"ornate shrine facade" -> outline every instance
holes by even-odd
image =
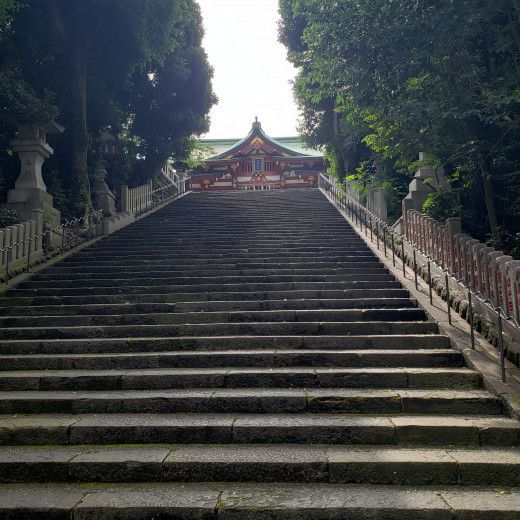
[[[204,165],[190,172],[191,178],[191,189],[195,191],[216,190],[266,190],[285,188],[310,188],[317,187],[319,173],[325,171],[324,160],[323,156],[318,154],[309,154],[299,151],[290,148],[280,141],[292,141],[295,145],[298,140],[290,138],[281,138],[277,140],[270,137],[262,130],[260,122],[256,120],[253,124],[250,133],[240,141],[211,140],[201,142],[210,145],[219,145],[226,144],[230,147],[218,155],[206,159]]]

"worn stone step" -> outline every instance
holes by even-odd
[[[445,415],[357,415],[309,413],[278,414],[224,413],[200,414],[185,413],[149,414],[141,412],[134,414],[125,413],[67,414],[22,414],[0,415],[0,446],[26,446],[112,444],[220,444],[233,443],[237,444],[258,443],[328,444],[407,446],[511,447],[520,445],[520,426],[519,422],[503,416]]]
[[[262,322],[343,322],[410,321],[422,321],[426,319],[426,315],[422,309],[414,308],[402,309],[354,309],[282,310],[245,311],[216,312],[184,312],[133,314],[59,316],[59,327],[78,327],[101,326],[149,325],[231,323]],[[6,328],[53,327],[57,321],[56,316],[14,316],[12,317],[0,317],[0,326]]]
[[[367,486],[317,483],[311,484],[281,483],[275,486],[269,483],[197,483],[109,484],[99,487],[60,483],[56,484],[28,484],[19,486],[6,484],[0,486],[0,514],[7,520],[38,518],[43,520],[72,517],[76,520],[120,520],[125,517],[140,520],[155,518],[195,518],[209,520],[249,519],[296,520],[302,519],[325,520],[337,519],[390,520],[476,520],[515,520],[520,513],[520,490],[513,487],[504,494],[490,487],[475,489],[459,486],[450,486],[429,488],[408,486]]]
[[[256,301],[279,300],[326,299],[335,299],[354,300],[364,298],[409,298],[408,292],[403,289],[358,289],[273,291],[243,292],[230,291],[222,292],[199,292],[185,293],[178,290],[154,294],[132,293],[104,295],[85,295],[81,294],[68,296],[49,294],[47,296],[35,295],[34,291],[25,291],[23,296],[13,296],[10,288],[9,295],[7,307],[25,305],[29,306],[52,305],[58,304],[67,305],[81,304],[128,303],[159,303],[221,301]],[[7,301],[0,298],[0,304]]]
[[[294,367],[305,365],[311,367],[323,366],[349,368],[384,368],[388,367],[417,368],[455,368],[463,366],[463,358],[461,353],[446,348],[439,350],[425,349],[417,350],[343,350],[331,348],[327,350],[306,349],[291,350],[287,347],[270,351],[267,346],[260,350],[232,350],[191,352],[192,343],[175,345],[187,348],[186,351],[161,352],[163,343],[156,345],[150,342],[134,345],[130,343],[128,349],[123,348],[124,340],[117,342],[87,343],[84,348],[78,348],[76,343],[63,344],[54,342],[24,343],[12,342],[5,350],[37,351],[50,353],[39,353],[8,355],[0,355],[0,363],[4,370],[101,370],[105,369],[116,370],[175,368],[209,368],[217,366],[231,367],[235,366]],[[103,347],[126,352],[105,354]],[[215,342],[211,342],[209,348],[218,348]],[[51,353],[64,350],[63,354]],[[152,353],[142,352],[147,348]],[[77,350],[78,354],[67,352]]]
[[[279,276],[283,277],[289,275],[341,275],[358,276],[361,280],[365,274],[374,274],[374,269],[353,268],[293,269],[286,269],[282,267],[270,269],[237,269],[234,264],[219,265],[218,269],[205,269],[194,266],[179,266],[175,269],[171,266],[166,269],[159,269],[154,266],[133,267],[126,270],[122,274],[120,269],[99,267],[90,269],[85,268],[76,270],[56,267],[47,269],[33,276],[32,280],[36,281],[55,280],[84,279],[91,277],[101,279],[109,279],[122,276],[131,276],[135,278],[143,278],[158,277],[162,278],[177,277],[189,277],[195,274],[205,277],[214,277],[227,274],[231,271],[233,275],[247,276],[251,275],[258,276]],[[388,274],[388,269],[382,268],[375,271],[380,274]]]
[[[252,245],[241,244],[240,241],[227,242],[219,241],[202,241],[198,244],[189,245],[176,243],[173,249],[171,242],[166,243],[163,239],[161,245],[150,245],[153,249],[153,254],[150,253],[150,249],[136,250],[127,242],[125,246],[115,246],[108,244],[104,248],[100,246],[90,249],[84,248],[77,253],[80,258],[98,257],[109,250],[110,256],[117,257],[168,257],[182,253],[188,256],[193,255],[197,257],[202,255],[213,256],[241,255],[245,254],[251,257],[261,257],[270,256],[274,258],[292,256],[296,258],[301,256],[332,255],[353,256],[351,257],[366,256],[370,254],[369,248],[361,241],[358,246],[336,245],[329,245],[325,242],[318,246],[292,244],[282,240],[272,243],[263,243],[259,241]],[[207,253],[200,253],[206,248]]]
[[[34,369],[30,372],[17,371],[9,372],[5,369],[0,374],[0,391],[107,390],[136,390],[213,387],[217,388],[296,387],[351,388],[474,389],[481,386],[481,377],[479,373],[465,368],[353,368],[325,367],[253,367],[230,368],[176,368],[120,370],[89,370],[59,371],[48,369],[43,371]]]
[[[127,287],[134,287],[138,281],[139,286],[147,285],[148,287],[161,286],[179,286],[199,284],[203,287],[218,282],[218,284],[236,284],[240,286],[244,284],[268,284],[274,281],[283,280],[285,284],[294,283],[328,283],[335,282],[339,283],[390,282],[391,287],[395,281],[391,274],[341,275],[287,275],[280,277],[275,275],[255,276],[241,276],[241,275],[210,277],[199,276],[158,278],[153,277],[145,278],[140,277],[136,278],[131,277],[127,274],[123,274],[119,277],[116,276],[110,279],[92,277],[84,279],[50,280],[32,280],[18,284],[17,288],[24,289],[65,288],[116,287],[120,288]]]
[[[520,451],[496,448],[466,450],[462,449],[371,447],[357,447],[335,445],[251,444],[189,445],[93,446],[69,447],[53,446],[27,449],[16,447],[0,448],[0,483],[72,482],[309,482],[405,485],[520,486]]]
[[[194,265],[218,267],[223,260],[226,263],[234,263],[240,268],[255,268],[266,269],[272,266],[276,267],[282,265],[286,268],[299,268],[312,266],[321,267],[346,267],[353,266],[376,269],[382,267],[382,263],[378,261],[375,257],[365,257],[351,258],[343,256],[337,256],[332,259],[329,255],[321,257],[315,256],[311,257],[299,258],[298,260],[286,259],[282,262],[275,258],[267,257],[262,259],[258,258],[249,258],[246,256],[234,260],[231,258],[194,258],[190,259],[190,264]],[[176,260],[171,258],[146,259],[139,259],[111,260],[106,258],[86,260],[87,259],[78,259],[74,254],[62,261],[64,266],[68,267],[78,265],[89,267],[92,265],[119,266],[139,266],[143,265],[158,266],[169,266]],[[184,258],[179,258],[176,263],[184,262]],[[364,258],[363,262],[360,258]]]
[[[125,272],[141,274],[146,277],[146,273],[193,273],[194,271],[202,273],[221,274],[228,271],[233,271],[246,274],[292,273],[297,274],[317,273],[328,274],[361,274],[374,272],[373,268],[360,267],[352,263],[318,262],[311,267],[297,263],[292,263],[252,264],[229,263],[224,261],[215,266],[200,265],[196,264],[192,265],[175,265],[167,264],[159,266],[151,263],[142,263],[125,267]],[[121,273],[121,268],[117,266],[100,265],[99,263],[90,263],[86,265],[80,263],[76,266],[65,265],[63,261],[47,267],[39,274],[35,275],[35,279],[49,277],[56,275],[89,275],[93,273],[99,276],[105,274],[109,276],[113,273]],[[381,264],[375,270],[381,273],[387,273],[388,269]]]
[[[502,413],[502,404],[500,399],[483,390],[420,390],[414,389],[398,390],[318,388],[314,389],[290,388],[244,388],[237,389],[215,388],[191,389],[116,391],[78,391],[70,392],[52,391],[0,392],[0,414],[33,413],[175,413],[183,412],[198,413],[304,413],[386,414],[413,413],[444,414],[474,414],[497,415]]]
[[[311,299],[289,300],[239,301],[193,302],[165,303],[119,303],[70,305],[41,305],[37,306],[15,305],[2,306],[0,300],[0,316],[64,316],[134,314],[204,312],[255,311],[268,310],[307,310],[330,309],[369,309],[412,308],[418,307],[416,300],[409,298],[366,298],[362,299]]]
[[[449,340],[446,336],[430,334],[384,334],[372,336],[363,334],[355,336],[347,335],[308,336],[304,335],[224,336],[201,336],[146,338],[83,338],[65,339],[61,338],[26,340],[28,339],[0,341],[0,354],[50,354],[54,353],[71,354],[83,353],[88,354],[105,352],[114,353],[182,351],[208,351],[229,350],[274,349],[278,351],[293,349],[303,350],[302,355],[306,355],[309,349],[321,349],[325,351],[366,350],[388,351],[399,350],[413,357],[415,349],[420,355],[424,350],[441,349],[443,354],[458,354],[454,351],[444,352],[451,347]]]
[[[371,321],[363,322],[251,322],[241,323],[208,323],[169,325],[146,325],[92,326],[62,327],[61,326],[32,328],[18,327],[0,329],[0,340],[46,339],[113,338],[134,338],[190,336],[210,336],[249,335],[257,336],[286,335],[349,335],[436,334],[438,330],[437,324],[432,322],[375,322]]]
[[[362,289],[400,289],[400,284],[396,281],[356,281],[334,282],[284,282],[244,283],[217,283],[172,285],[162,284],[155,286],[139,285],[137,280],[134,285],[128,286],[89,287],[39,288],[25,284],[25,288],[13,288],[9,290],[8,295],[17,297],[22,296],[63,296],[86,295],[139,294],[157,294],[181,292],[211,292],[215,293],[224,292],[243,292],[252,293],[257,292],[310,291]]]

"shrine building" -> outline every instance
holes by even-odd
[[[274,139],[265,134],[257,118],[249,134],[241,140],[202,140],[201,143],[212,147],[219,154],[205,160],[204,164],[190,172],[191,178],[191,189],[195,191],[216,190],[268,190],[284,188],[310,188],[317,187],[319,173],[326,171],[323,155],[313,150],[305,150],[296,137]]]

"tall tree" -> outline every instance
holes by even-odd
[[[335,99],[334,112],[340,114],[343,144],[350,136],[361,139],[378,159],[393,159],[396,165],[412,161],[419,151],[425,151],[459,176],[461,185],[477,194],[481,193],[486,205],[489,228],[495,231],[499,225],[496,204],[503,192],[501,178],[495,166],[517,138],[520,94],[519,56],[520,32],[518,3],[512,0],[445,1],[435,0],[418,0],[414,3],[385,0],[346,0],[324,3],[318,0],[280,0],[282,21],[280,39],[288,46],[290,58],[301,70],[296,92],[301,102],[312,112],[315,99]],[[337,149],[342,143],[337,139],[327,141]]]

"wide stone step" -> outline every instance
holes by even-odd
[[[282,264],[278,262],[242,262],[220,262],[216,260],[206,261],[192,260],[189,267],[183,264],[176,264],[179,270],[208,270],[212,271],[219,270],[221,265],[229,266],[225,270],[233,269],[239,271],[245,270],[262,272],[281,268],[286,270],[315,269],[319,271],[323,269],[361,269],[365,272],[369,271],[386,272],[384,266],[376,261],[360,264],[354,261],[330,261],[325,258],[311,263],[305,262],[294,262],[286,261]],[[73,273],[77,270],[84,272],[99,272],[99,270],[114,271],[121,271],[122,261],[117,261],[112,262],[108,260],[102,262],[98,261],[80,262],[76,264],[65,264],[65,260],[59,264],[59,268]],[[167,260],[156,260],[144,261],[134,261],[124,264],[124,270],[130,272],[140,271],[144,272],[148,269],[152,271],[161,270],[167,270],[172,268],[172,262]]]
[[[332,299],[327,300],[319,299],[248,301],[198,302],[163,303],[133,303],[115,304],[49,305],[32,306],[18,305],[2,306],[0,300],[0,316],[63,316],[133,314],[204,312],[254,311],[269,310],[307,310],[330,309],[365,309],[416,308],[416,301],[409,298],[390,298],[384,299],[367,298],[346,300]]]
[[[125,268],[125,273],[132,273],[132,276],[143,278],[154,276],[192,276],[195,272],[203,276],[219,276],[230,271],[239,275],[253,275],[262,276],[266,275],[281,276],[292,274],[338,274],[361,275],[374,273],[374,269],[365,269],[361,267],[329,267],[312,269],[300,268],[287,268],[280,266],[269,269],[259,268],[253,269],[237,268],[236,264],[221,264],[216,268],[211,269],[192,265],[183,265],[161,268],[151,265],[144,265]],[[59,263],[57,266],[48,267],[40,273],[34,275],[33,280],[56,280],[74,278],[80,279],[92,276],[99,278],[108,278],[120,274],[121,270],[116,267],[97,266],[85,267],[64,267]],[[388,274],[388,269],[381,267],[375,271],[381,274]]]
[[[0,392],[0,414],[69,413],[181,413],[305,413],[380,414],[420,414],[474,414],[497,415],[502,413],[502,404],[500,399],[483,390],[415,390],[344,389],[324,388],[312,389],[292,388],[258,388],[250,389],[203,388],[193,389],[114,391],[80,391],[68,392],[54,391]]]
[[[94,256],[98,257],[108,253],[111,256],[118,257],[133,256],[167,256],[181,252],[191,255],[201,255],[201,250],[208,249],[208,254],[213,256],[230,253],[266,256],[268,254],[274,257],[290,255],[297,256],[339,254],[346,256],[369,256],[369,249],[362,240],[356,245],[352,244],[332,245],[323,242],[319,245],[309,245],[308,243],[294,244],[279,240],[277,242],[265,243],[257,242],[253,245],[246,245],[238,241],[229,242],[221,241],[202,241],[198,244],[189,245],[182,243],[176,243],[174,250],[171,243],[167,243],[163,240],[160,245],[149,244],[153,249],[153,255],[150,253],[150,249],[137,250],[128,243],[118,246],[111,244],[100,245],[92,248],[85,248],[78,252],[78,256],[86,258]]]
[[[511,447],[520,445],[520,423],[504,416],[440,415],[394,415],[378,416],[374,415],[312,414],[232,414],[228,413],[198,414],[187,413],[165,414],[148,414],[140,412],[135,414],[68,414],[0,415],[0,443],[4,446],[26,446],[113,444],[223,444],[270,443],[395,446],[460,446],[469,448],[484,447]]]
[[[84,279],[77,279],[71,278],[64,280],[33,280],[18,284],[17,287],[21,289],[65,288],[116,287],[134,287],[137,279],[140,286],[146,285],[150,287],[159,286],[179,286],[199,284],[203,287],[216,282],[220,284],[268,284],[282,279],[286,284],[299,282],[308,283],[322,282],[326,283],[335,282],[339,283],[350,282],[356,283],[373,281],[378,282],[389,282],[390,286],[394,285],[394,277],[389,274],[367,274],[362,276],[356,275],[286,275],[279,277],[275,275],[253,276],[227,276],[221,275],[217,277],[192,276],[186,277],[140,277],[134,278],[125,273],[109,279],[92,276]]]
[[[260,249],[254,253],[246,248],[240,249],[236,248],[222,249],[207,248],[203,246],[199,248],[168,248],[162,251],[155,251],[135,249],[128,251],[112,251],[109,255],[111,259],[134,260],[173,259],[185,260],[196,259],[239,259],[243,258],[263,260],[269,258],[271,262],[288,258],[294,261],[321,258],[356,260],[360,262],[375,260],[369,249],[359,251],[334,249],[335,250],[317,249],[306,251],[299,251],[282,247],[278,248],[268,248],[264,250]],[[102,261],[107,256],[97,251],[86,251],[80,250],[75,257],[76,261],[94,259]]]
[[[217,268],[223,260],[230,263],[234,263],[240,268],[256,268],[267,269],[271,266],[279,266],[283,265],[286,268],[307,268],[311,266],[316,266],[317,268],[338,266],[339,267],[360,266],[360,264],[367,269],[377,269],[382,267],[382,264],[373,257],[367,257],[349,258],[342,255],[332,259],[329,255],[321,257],[313,257],[299,258],[297,262],[287,258],[283,263],[269,257],[263,259],[255,258],[238,258],[234,260],[231,258],[226,259],[216,258],[194,258],[190,259],[190,264],[201,266],[213,266]],[[98,260],[94,259],[89,260],[83,259],[78,259],[73,255],[63,260],[63,264],[67,267],[78,265],[86,267],[103,265],[109,267],[127,267],[147,265],[152,266],[169,266],[173,263],[180,264],[184,262],[184,258],[176,259],[172,258],[144,259],[127,259],[111,260],[104,257]]]
[[[108,484],[101,487],[62,483],[53,485],[49,484],[4,485],[0,487],[0,515],[11,520],[38,518],[42,520],[73,517],[77,520],[106,520],[166,518],[196,518],[209,520],[250,519],[294,520],[299,519],[329,520],[333,519],[396,520],[410,519],[417,520],[514,520],[520,513],[520,491],[515,488],[505,494],[489,487],[475,489],[459,486],[448,486],[435,489],[407,486],[366,486],[316,483],[310,484],[281,483],[275,486],[269,483],[204,483]]]
[[[0,329],[0,340],[35,339],[124,338],[195,336],[209,336],[250,335],[257,336],[286,335],[351,335],[436,334],[438,330],[436,322],[379,322],[369,321],[363,322],[257,322],[235,323],[206,323],[171,325],[146,325],[92,326],[62,327],[61,326],[32,328],[18,327]]]
[[[271,291],[243,292],[230,291],[209,293],[205,292],[199,292],[185,293],[179,290],[153,294],[132,293],[104,295],[71,295],[67,296],[47,294],[47,296],[35,295],[34,291],[24,291],[25,296],[13,296],[10,289],[8,293],[9,297],[7,306],[19,306],[23,305],[30,306],[53,305],[57,304],[70,305],[124,303],[158,303],[222,301],[243,301],[293,300],[312,299],[334,299],[355,300],[365,298],[409,298],[407,290],[401,289],[359,289]],[[0,305],[5,301],[0,298]]]
[[[0,371],[0,391],[107,390],[135,390],[214,387],[223,388],[269,388],[292,387],[355,388],[472,389],[482,386],[480,373],[463,368],[364,368],[312,367],[240,367],[238,368],[175,368],[124,370],[82,370],[68,371],[40,370],[34,369],[30,372],[17,371],[13,372]]]
[[[0,448],[0,483],[71,482],[315,482],[337,484],[349,483],[423,486],[427,485],[496,486],[520,486],[520,451],[496,448],[475,450],[426,448],[362,447],[319,445],[267,444],[224,444],[220,445],[126,446],[113,446],[51,447],[25,449],[17,447]]]
[[[325,345],[328,349],[307,349],[290,350],[282,341],[280,349],[272,350],[262,344],[262,350],[250,350],[238,341],[230,341],[224,346],[233,345],[244,350],[231,350],[192,352],[193,340],[174,343],[175,347],[184,347],[186,351],[161,352],[164,348],[164,341],[146,340],[126,343],[128,348],[124,348],[125,340],[116,341],[88,342],[83,340],[84,348],[80,348],[77,342],[66,341],[60,342],[43,340],[37,343],[32,342],[10,342],[8,346],[1,345],[2,350],[13,352],[20,350],[29,354],[4,355],[0,356],[0,363],[4,370],[114,370],[176,368],[211,368],[216,366],[237,367],[296,367],[304,365],[309,367],[374,368],[396,367],[407,368],[443,368],[461,367],[463,363],[462,353],[451,350],[446,346],[440,350],[427,348],[429,343],[417,350],[377,350],[371,345],[367,345],[367,350],[340,350],[340,346]],[[220,348],[216,342],[202,344],[208,348]],[[125,352],[120,354],[115,353],[105,354],[106,350]],[[277,339],[273,337],[268,346],[272,348]],[[401,346],[406,347],[405,341]],[[55,354],[60,351],[64,354]]]
[[[267,349],[273,349],[283,352],[289,349],[302,350],[302,355],[306,355],[310,349],[321,349],[325,351],[354,350],[371,350],[386,351],[401,350],[411,356],[416,349],[420,353],[425,349],[450,349],[449,339],[445,336],[430,334],[384,334],[372,336],[363,334],[355,336],[347,335],[308,336],[304,335],[224,336],[201,336],[145,338],[85,338],[64,339],[56,338],[44,340],[14,340],[0,341],[0,354],[14,354],[61,353],[65,354],[113,352],[162,352],[175,350],[182,351],[205,351]]]
[[[131,273],[132,278],[158,278],[191,277],[195,274],[205,277],[214,277],[232,274],[236,276],[277,276],[284,277],[290,275],[339,275],[358,276],[362,279],[363,275],[380,274],[388,274],[388,269],[383,268],[375,270],[351,267],[353,268],[295,269],[288,269],[281,267],[270,269],[237,269],[234,264],[219,265],[218,269],[206,269],[195,266],[179,266],[175,268],[171,267],[164,269],[159,269],[153,266],[134,267],[122,273],[120,269],[114,268],[105,268],[98,266],[98,270],[94,268],[89,269],[85,268],[76,270],[72,269],[50,268],[32,277],[33,281],[85,279],[90,277],[100,279],[110,279],[114,277],[127,276]]]
[[[213,312],[178,312],[166,313],[162,312],[142,314],[59,316],[59,327],[65,327],[112,326],[117,327],[128,325],[134,326],[139,325],[199,324],[221,323],[272,322],[365,322],[388,321],[422,321],[426,319],[426,315],[422,309],[414,308],[402,309],[352,309],[340,310],[336,309],[302,310],[280,310]],[[53,327],[57,322],[56,316],[15,316],[13,317],[0,317],[0,326],[6,328]]]
[[[228,292],[245,292],[249,293],[260,292],[307,291],[313,291],[361,289],[400,289],[400,284],[396,281],[357,281],[335,282],[282,282],[246,283],[217,283],[173,285],[161,284],[156,286],[140,285],[136,282],[129,286],[110,285],[106,287],[73,287],[55,288],[51,287],[43,288],[33,287],[29,284],[25,284],[23,288],[14,288],[9,290],[8,295],[16,297],[23,296],[52,296],[56,297],[63,296],[79,295],[120,294],[124,293],[135,294],[160,294],[173,292]]]

